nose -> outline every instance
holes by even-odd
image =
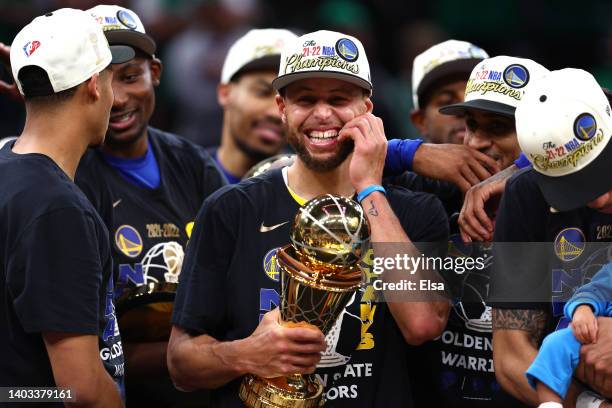
[[[332,114],[332,110],[330,106],[326,102],[320,101],[319,102],[318,101],[314,107],[313,114],[313,115],[316,119],[322,121],[326,121]]]
[[[112,109],[118,111],[122,110],[125,106],[128,100],[128,97],[127,92],[124,91],[121,86],[116,86],[113,80],[113,86],[112,88],[114,96]]]
[[[480,129],[476,129],[475,131],[470,130],[468,126],[464,138],[464,144],[477,150],[483,151],[491,147],[492,145],[490,138],[486,137]]]

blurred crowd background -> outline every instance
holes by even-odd
[[[420,1],[398,0],[312,0],[302,1],[278,0],[108,0],[113,3],[132,9],[140,16],[149,34],[158,42],[158,54],[165,66],[157,96],[157,104],[152,123],[157,127],[183,135],[205,146],[218,145],[221,132],[222,112],[217,102],[216,89],[225,55],[232,42],[251,28],[287,28],[298,34],[319,29],[330,29],[354,35],[363,42],[368,54],[373,78],[375,113],[383,118],[388,138],[410,138],[418,136],[410,124],[409,113],[412,108],[410,79],[413,58],[430,46],[450,38],[469,41],[482,47],[491,55],[509,55],[534,59],[551,70],[570,66],[587,70],[594,74],[602,86],[612,88],[612,0],[560,0],[552,1],[530,0],[426,0]],[[0,0],[0,41],[10,45],[16,33],[35,16],[62,7],[87,9],[101,2],[89,0]],[[21,133],[24,115],[23,108],[0,94],[0,138]],[[0,71],[1,78],[6,80],[8,73]]]

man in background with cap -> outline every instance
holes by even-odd
[[[412,74],[412,93],[414,109],[411,113],[411,120],[425,140],[434,143],[446,143],[463,144],[465,129],[465,123],[462,117],[444,115],[439,112],[439,108],[456,103],[463,102],[466,85],[470,74],[475,66],[484,59],[490,57],[484,50],[466,41],[449,40],[433,46],[414,58]]]
[[[169,367],[176,384],[186,389],[213,388],[213,404],[221,406],[242,406],[238,394],[241,378],[248,373],[268,377],[282,374],[315,372],[325,386],[326,400],[332,406],[412,406],[406,343],[419,344],[438,335],[445,323],[449,305],[444,301],[375,303],[369,292],[359,291],[346,310],[336,334],[325,339],[319,330],[283,327],[277,324],[280,287],[275,251],[288,242],[291,222],[301,205],[319,194],[330,193],[351,197],[356,193],[368,214],[372,242],[400,242],[412,255],[418,251],[410,242],[444,242],[447,238],[447,220],[440,202],[432,196],[390,187],[387,192],[380,186],[386,151],[386,141],[381,120],[372,115],[371,88],[367,58],[360,42],[352,37],[329,31],[317,31],[295,39],[283,51],[278,78],[272,83],[280,95],[276,98],[290,144],[297,151],[297,158],[289,168],[271,170],[260,176],[220,190],[206,201],[198,217],[184,267],[173,318],[174,325],[168,349]],[[439,280],[437,273],[418,270],[416,276]]]
[[[468,42],[453,40],[449,40],[433,46],[417,56],[413,61],[412,83],[413,104],[415,108],[411,113],[411,121],[428,143],[420,145],[422,139],[411,140],[389,141],[390,150],[386,174],[390,183],[403,186],[414,191],[422,191],[435,194],[443,203],[450,217],[459,212],[463,201],[463,194],[474,184],[489,177],[499,170],[494,160],[473,148],[463,145],[465,129],[465,120],[461,117],[440,114],[439,108],[456,103],[463,102],[466,84],[473,68],[488,55],[484,50]],[[408,151],[414,149],[414,172],[410,171],[397,175],[400,169],[395,167],[393,150],[397,148],[403,150],[402,155],[408,157]],[[443,174],[445,168],[452,171],[454,177]],[[406,149],[406,145],[415,145],[410,149]]]
[[[525,372],[535,358],[541,339],[548,333],[567,326],[569,322],[563,315],[563,306],[576,288],[588,282],[597,271],[610,262],[609,253],[612,236],[612,122],[610,116],[610,103],[593,77],[583,70],[565,69],[552,72],[531,89],[516,111],[516,127],[520,146],[533,165],[512,177],[506,184],[495,228],[495,263],[492,275],[490,300],[493,306],[494,338],[494,357],[497,377],[504,388],[520,399],[534,406],[539,404],[536,392],[529,386]],[[581,347],[581,362],[575,374],[582,382],[607,397],[612,397],[612,318],[599,317],[597,342]],[[565,400],[568,406],[572,406],[579,388],[574,382]],[[601,402],[592,401],[580,407],[597,407]]]
[[[280,54],[284,45],[295,38],[295,34],[283,29],[253,29],[235,42],[229,50],[224,63],[217,93],[219,103],[223,108],[223,123],[220,147],[210,152],[231,185],[236,183],[257,163],[280,152],[285,145],[286,141],[275,100],[276,92],[272,86],[272,81],[278,74]]]
[[[114,97],[105,144],[86,153],[77,171],[76,181],[103,218],[111,236],[115,283],[114,291],[119,321],[122,332],[128,376],[126,383],[127,403],[157,406],[191,406],[204,404],[202,395],[185,395],[175,390],[169,377],[165,359],[170,327],[170,318],[176,285],[179,279],[183,256],[197,211],[206,197],[226,183],[211,157],[200,147],[180,137],[149,126],[155,106],[155,89],[160,83],[163,63],[155,57],[156,43],[147,33],[139,18],[133,11],[119,6],[99,5],[87,11],[101,27],[110,44],[129,48],[134,55],[128,62],[112,67]]]
[[[3,250],[0,271],[0,325],[2,332],[0,347],[4,352],[0,365],[0,385],[14,387],[61,387],[69,389],[75,406],[122,406],[123,376],[123,359],[120,336],[115,317],[112,293],[112,262],[107,230],[97,212],[73,182],[78,164],[87,147],[100,145],[104,140],[113,98],[111,63],[122,63],[131,57],[129,48],[117,47],[110,49],[101,29],[88,14],[80,10],[61,9],[35,19],[18,33],[12,45],[10,59],[14,78],[25,100],[27,115],[23,132],[17,140],[4,146],[0,152],[0,246]],[[63,406],[62,399],[56,398],[57,405]]]

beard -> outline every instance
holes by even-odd
[[[348,138],[339,143],[333,156],[323,159],[317,159],[311,155],[305,146],[301,137],[297,135],[297,131],[293,132],[285,127],[285,131],[288,137],[288,142],[302,162],[311,170],[317,172],[328,172],[335,169],[342,164],[353,151],[354,149],[354,141]],[[305,134],[303,137],[307,137]]]

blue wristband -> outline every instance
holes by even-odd
[[[521,152],[521,153],[518,159],[514,161],[514,164],[521,169],[522,169],[531,165],[531,163],[524,153]]]
[[[412,171],[412,166],[415,153],[423,142],[421,139],[393,139],[388,142],[387,149],[387,155],[385,163],[385,169],[384,171],[385,175],[399,175],[406,171]]]
[[[364,199],[372,193],[376,191],[382,192],[382,193],[386,195],[386,190],[380,185],[372,185],[367,187],[357,194],[357,201],[361,203]]]

